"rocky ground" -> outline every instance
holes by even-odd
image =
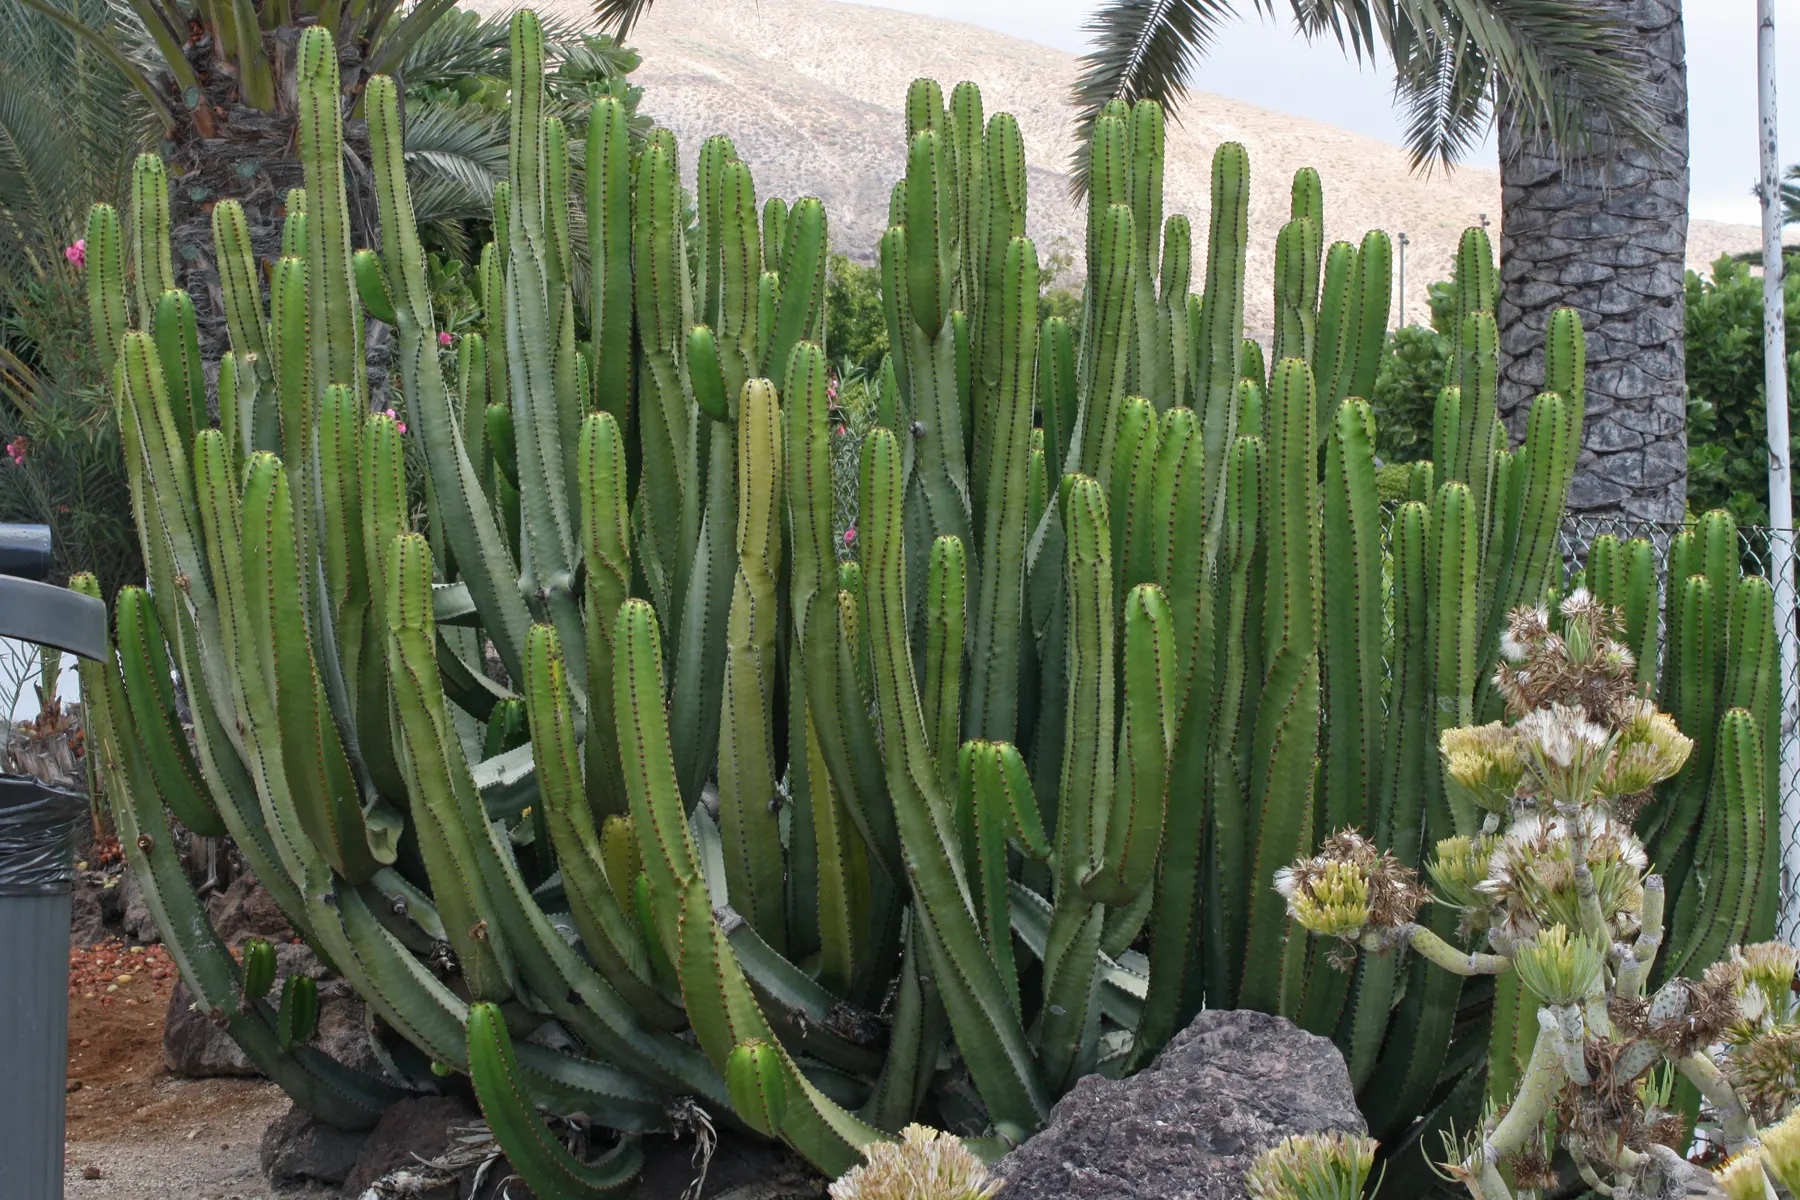
[[[168,951],[127,932],[155,938],[128,877],[114,869],[82,871],[70,955],[66,1195],[72,1200],[290,1200],[333,1195],[368,1200],[527,1200],[466,1094],[418,1096],[395,1103],[371,1132],[348,1134],[314,1123],[254,1071],[219,1029],[193,1016]],[[1020,1200],[1242,1200],[1244,1171],[1253,1155],[1294,1130],[1363,1130],[1344,1062],[1329,1041],[1304,1033],[1287,1020],[1254,1013],[1207,1012],[1179,1035],[1149,1069],[1123,1083],[1090,1076],[1062,1099],[1045,1130],[996,1166]],[[640,1181],[623,1200],[824,1200],[825,1181],[785,1148],[720,1128],[700,1155],[695,1137],[647,1137]],[[242,875],[208,901],[214,922],[230,945],[253,934],[278,941],[279,971],[322,972],[306,947],[292,943],[261,891]],[[343,1060],[368,1051],[359,1004],[339,980],[323,977],[320,1045]]]
[[[383,1200],[479,1200],[498,1195],[529,1199],[495,1152],[479,1114],[465,1096],[430,1096],[402,1101],[368,1134],[345,1135],[311,1122],[255,1070],[223,1032],[196,1014],[130,878],[107,849],[88,847],[75,885],[69,966],[69,1042],[65,1190],[70,1200],[295,1200],[299,1197],[345,1196]],[[692,1188],[701,1171],[692,1140],[647,1139],[645,1170],[634,1195],[645,1200],[777,1200],[823,1195],[823,1180],[780,1148],[727,1137],[705,1164],[703,1186]],[[296,943],[267,896],[246,874],[208,898],[214,927],[235,950],[251,935],[277,942],[278,973],[303,972],[320,978],[321,1016],[315,1043],[342,1061],[369,1056],[360,1003],[344,982],[329,977],[305,946]]]
[[[275,1086],[255,1079],[179,1079],[168,1074],[163,1057],[164,1018],[175,983],[175,970],[162,946],[132,945],[116,938],[71,948],[67,1118],[66,1195],[73,1200],[159,1200],[165,1196],[197,1200],[244,1200],[281,1195],[266,1184],[256,1150],[266,1125],[289,1106]]]

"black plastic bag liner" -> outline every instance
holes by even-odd
[[[29,776],[0,775],[0,896],[41,895],[66,892],[73,877],[74,838],[77,824],[87,813],[87,799],[79,793],[48,786]]]

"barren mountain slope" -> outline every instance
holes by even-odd
[[[826,202],[835,247],[867,262],[885,225],[889,188],[904,173],[903,104],[906,85],[918,75],[939,79],[946,92],[962,78],[980,83],[987,113],[1010,111],[1021,124],[1031,176],[1029,228],[1044,261],[1062,250],[1078,274],[1082,213],[1068,199],[1064,172],[1072,147],[1069,90],[1078,62],[1069,54],[966,24],[829,0],[659,0],[629,40],[645,55],[637,80],[646,87],[645,110],[677,133],[688,172],[700,142],[713,133],[727,133],[755,172],[760,196],[816,194]],[[1254,333],[1270,327],[1271,262],[1276,232],[1288,213],[1288,185],[1297,167],[1314,165],[1325,179],[1327,240],[1358,239],[1368,227],[1408,233],[1407,317],[1425,320],[1425,284],[1446,276],[1459,232],[1486,213],[1498,225],[1498,172],[1474,166],[1426,177],[1411,173],[1403,149],[1369,137],[1197,91],[1167,135],[1166,212],[1187,214],[1195,227],[1196,289],[1203,258],[1213,149],[1232,139],[1247,145],[1253,167],[1246,323]],[[1755,247],[1756,229],[1696,220],[1690,232],[1690,265],[1701,269],[1720,253]],[[585,21],[591,10],[586,0],[537,0],[539,10]],[[506,0],[474,0],[473,7],[489,11],[512,7]]]

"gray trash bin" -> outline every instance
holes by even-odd
[[[84,796],[20,776],[0,775],[0,949],[0,1123],[0,1193],[8,1200],[59,1200],[63,1196],[69,931],[75,831],[88,810]]]

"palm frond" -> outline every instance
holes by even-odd
[[[88,39],[73,34],[66,26],[22,5],[0,5],[0,43],[8,47],[0,67],[0,280],[33,276],[79,233],[88,205],[95,200],[117,201],[124,191],[132,157],[155,139],[158,128],[145,103],[120,74],[111,58],[96,51]],[[136,21],[122,17],[112,0],[63,0],[66,15],[126,46]]]
[[[1583,152],[1595,132],[1604,132],[1646,145],[1658,145],[1660,117],[1643,81],[1644,53],[1628,27],[1583,0],[1352,0],[1302,0],[1309,4],[1371,15],[1396,64],[1441,61],[1446,53],[1457,71],[1471,70],[1471,76],[1445,88],[1466,96],[1481,93],[1488,113],[1503,98],[1518,111],[1525,133],[1563,154]],[[1448,166],[1471,141],[1455,122],[1412,122],[1408,145],[1415,168],[1435,162]],[[1416,74],[1409,85],[1403,71],[1398,92],[1404,104],[1420,81]]]
[[[1800,164],[1790,167],[1780,188],[1780,195],[1782,206],[1782,222],[1784,226],[1800,223]]]
[[[1492,67],[1477,50],[1433,37],[1394,40],[1395,100],[1405,113],[1407,145],[1412,148],[1414,169],[1441,164],[1447,169],[1481,141],[1492,121]]]
[[[144,98],[163,120],[166,128],[175,128],[174,110],[169,100],[163,96],[145,72],[130,60],[100,32],[86,25],[51,0],[19,0],[22,4],[88,42],[93,49],[108,59],[119,72]]]
[[[447,13],[430,27],[411,47],[399,65],[398,76],[408,87],[426,86],[469,75],[491,75],[505,77],[508,67],[510,14],[498,13],[485,16],[468,10],[457,9]]]
[[[578,37],[567,46],[562,57],[561,70],[563,74],[589,79],[622,79],[641,66],[642,55],[611,36],[589,34]]]
[[[654,0],[593,0],[592,12],[599,27],[622,41],[636,23],[650,11]]]
[[[441,103],[410,104],[404,142],[408,181],[417,220],[422,223],[485,217],[490,213],[495,183],[507,176],[508,114],[476,107]]]
[[[465,9],[452,9],[430,24],[408,48],[398,66],[397,76],[406,88],[450,87],[471,76],[507,80],[510,69],[510,36],[511,10],[484,14]],[[589,38],[566,17],[553,14],[540,16],[549,62],[559,64],[580,50]]]
[[[1581,0],[1287,0],[1295,21],[1308,38],[1331,37],[1360,62],[1384,48],[1396,66],[1396,99],[1407,118],[1407,142],[1414,168],[1451,164],[1478,142],[1502,97],[1519,112],[1526,132],[1563,153],[1580,152],[1597,130],[1650,146],[1659,143],[1660,116],[1643,82],[1643,54],[1626,27]],[[1107,0],[1087,27],[1097,37],[1074,91],[1080,119],[1076,192],[1086,191],[1085,148],[1095,115],[1109,99],[1155,98],[1172,112],[1221,23],[1235,9],[1230,0]],[[1273,0],[1242,0],[1258,11],[1271,13]]]
[[[1233,0],[1107,0],[1084,27],[1094,38],[1094,48],[1082,58],[1082,70],[1073,91],[1078,113],[1077,149],[1072,172],[1072,187],[1078,197],[1087,190],[1087,146],[1093,125],[1104,105],[1111,100],[1155,99],[1173,116],[1191,73],[1210,48],[1220,26],[1237,12]],[[1270,0],[1250,0],[1259,10]]]

